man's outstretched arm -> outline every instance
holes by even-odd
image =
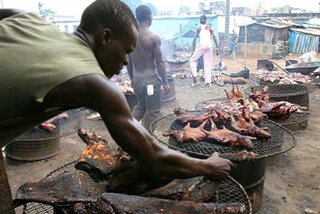
[[[85,75],[70,80],[53,89],[47,97],[46,103],[50,106],[83,106],[99,112],[109,132],[117,144],[125,151],[143,165],[148,172],[159,173],[165,176],[176,178],[188,178],[202,175],[217,179],[221,179],[227,176],[234,165],[229,160],[221,158],[216,154],[207,159],[201,159],[193,158],[179,152],[164,147],[154,142],[148,130],[143,127],[138,121],[133,118],[124,95],[119,86],[100,75]]]

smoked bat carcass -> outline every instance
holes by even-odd
[[[267,85],[263,87],[262,90],[255,90],[254,87],[252,87],[249,93],[249,98],[254,100],[255,101],[262,100],[266,102],[269,102],[270,97],[269,96],[268,92],[269,86]]]
[[[251,140],[256,139],[255,137],[245,136],[227,129],[223,126],[223,128],[222,129],[218,129],[214,122],[211,120],[211,131],[207,131],[204,129],[201,130],[207,135],[206,139],[213,140],[214,140],[222,144],[224,144],[230,146],[240,146],[244,147],[248,149],[252,149],[253,145]]]
[[[104,193],[98,201],[98,205],[99,209],[98,213],[115,214],[130,214],[163,213],[179,214],[186,213],[209,214],[238,214],[245,213],[247,209],[243,203],[227,203],[223,204],[215,203],[209,203],[189,201],[182,201],[176,200],[162,199],[151,197],[146,197],[113,193]]]
[[[166,185],[156,189],[147,192],[142,194],[142,196],[154,197],[168,199],[176,200],[193,201],[198,201],[204,202],[210,200],[213,196],[220,183],[221,182],[211,180],[202,176],[197,177],[186,179],[176,179],[172,181]]]
[[[89,132],[84,130],[81,127],[78,131],[78,135],[87,145],[83,152],[81,154],[79,158],[76,163],[75,168],[85,171],[94,179],[101,180],[108,180],[111,175],[116,169],[117,165],[116,164],[117,158],[116,160],[117,149],[116,147],[112,147],[109,143],[98,134],[94,132]]]
[[[188,110],[181,108],[175,108],[174,111],[177,117],[177,120],[181,122],[181,123],[185,125],[185,124],[189,123],[192,125],[190,126],[196,127],[198,126],[208,119],[212,117],[218,117],[217,113],[214,111],[209,111],[209,112],[198,115],[192,114],[188,112]]]
[[[261,128],[255,125],[255,124],[251,118],[248,121],[242,118],[237,118],[237,121],[235,118],[233,114],[231,117],[231,125],[237,132],[241,134],[248,135],[259,138],[263,138],[266,139],[271,138],[271,134],[270,133],[268,127],[261,127]]]
[[[49,178],[45,178],[37,182],[29,182],[22,185],[17,190],[15,199],[13,201],[13,206],[16,207],[25,204],[29,202],[36,202],[50,205],[55,206],[62,207],[70,209],[73,207],[79,207],[75,204],[81,203],[90,206],[95,203],[102,193],[105,192],[106,183],[96,183],[86,172],[79,170],[72,172],[65,172],[61,174],[56,177]]]
[[[239,99],[244,98],[244,94],[243,93],[239,88],[240,87],[236,86],[236,90],[233,84],[232,90],[229,91],[225,90],[226,94],[228,100],[232,102],[237,102],[238,100]]]
[[[291,103],[287,101],[270,102],[268,103],[262,100],[258,100],[258,102],[261,112],[262,112],[268,115],[269,117],[274,118],[279,118],[284,119],[288,118],[291,114],[295,112],[298,113],[308,113],[307,107],[303,107],[299,105]]]
[[[69,117],[67,113],[65,112],[63,113],[62,113],[50,119],[39,125],[40,128],[41,126],[41,128],[50,132],[52,132],[56,129],[56,125],[52,124],[55,123],[53,122],[59,119],[68,119]]]
[[[182,143],[183,142],[190,142],[188,141],[198,142],[206,138],[206,134],[202,131],[207,122],[207,120],[205,120],[201,125],[195,128],[193,128],[190,126],[190,122],[181,130],[171,130],[163,134],[163,136],[174,136],[178,142]]]
[[[253,161],[256,160],[258,155],[257,154],[253,152],[249,152],[245,150],[243,150],[238,152],[232,153],[225,153],[219,154],[219,157],[222,158],[227,159],[233,162]]]

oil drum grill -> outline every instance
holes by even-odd
[[[202,158],[206,158],[210,156],[215,152],[224,153],[235,153],[244,149],[240,147],[232,147],[228,146],[215,142],[203,140],[197,143],[193,142],[187,142],[181,143],[177,142],[174,137],[164,137],[162,134],[169,130],[181,130],[184,126],[180,121],[176,120],[176,114],[171,114],[160,118],[154,121],[151,125],[151,131],[156,139],[167,146],[175,150],[178,150],[191,156]],[[297,142],[292,132],[280,125],[270,120],[265,119],[257,126],[266,127],[270,128],[271,138],[266,140],[257,139],[252,141],[254,146],[252,151],[258,155],[258,159],[267,157],[279,154],[286,152],[295,147]],[[198,115],[204,113],[201,111],[188,111],[188,113]],[[226,129],[232,129],[230,123],[226,123]]]
[[[39,126],[36,127],[15,139],[14,141],[6,146],[4,150],[8,158],[18,161],[34,161],[46,159],[50,158],[54,156],[59,152],[60,138],[65,137],[74,133],[79,129],[80,125],[80,119],[82,112],[80,108],[66,111],[68,118],[64,119],[57,119],[52,122],[56,127],[55,130],[51,132],[43,129]]]
[[[221,182],[215,194],[210,201],[216,203],[242,203],[246,205],[247,210],[244,214],[252,214],[252,208],[249,197],[244,189],[236,180],[229,176]],[[48,205],[32,202],[34,203],[27,203],[23,208],[23,214],[53,214],[53,207]],[[76,170],[75,165],[76,161],[73,161],[49,173],[46,178],[58,177],[57,176],[64,172],[71,172]]]
[[[268,94],[270,98],[271,101],[288,101],[305,107],[309,107],[309,89],[306,85],[298,84],[272,84],[267,86],[269,87],[268,91]],[[253,90],[262,90],[264,86],[262,85],[260,86],[255,86],[254,85]],[[251,88],[244,89],[244,93],[248,96],[249,96]]]
[[[76,132],[80,126],[80,118],[82,114],[82,109],[78,108],[79,109],[75,109],[66,111],[68,118],[66,119],[57,119],[53,121],[53,123],[56,127],[56,129],[52,132],[45,130],[38,126],[34,128],[17,138],[15,139],[18,140],[29,141],[46,140],[55,138],[64,137],[68,136]]]

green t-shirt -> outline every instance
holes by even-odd
[[[43,100],[47,93],[60,84],[77,76],[95,73],[104,75],[90,47],[81,39],[73,35],[62,32],[55,26],[51,23],[44,20],[35,13],[23,13],[7,18],[0,21],[0,98],[1,102],[0,107],[0,147],[42,122],[44,118],[49,119],[62,110],[48,113],[39,112]]]

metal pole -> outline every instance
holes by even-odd
[[[245,39],[244,43],[245,41],[244,52],[244,68],[246,68],[246,64],[247,52],[247,25],[245,22]]]
[[[224,46],[225,50],[229,50],[230,46],[229,41],[229,36],[230,20],[230,0],[226,0],[225,17],[225,24],[224,41]]]
[[[182,44],[184,56],[184,59],[186,57],[184,44],[183,39],[182,26],[182,24],[180,24],[180,31]]]

